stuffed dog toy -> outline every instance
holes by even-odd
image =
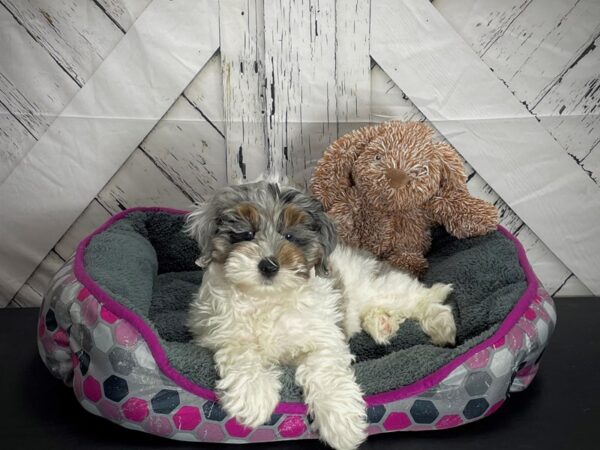
[[[425,254],[430,249],[431,239],[430,229],[434,225],[443,225],[450,234],[458,238],[465,238],[485,234],[495,229],[497,224],[497,212],[494,206],[469,194],[463,164],[455,150],[449,144],[433,141],[431,127],[419,122],[387,122],[377,126],[365,127],[345,135],[330,145],[315,169],[311,184],[312,194],[322,202],[326,211],[335,221],[341,238],[346,244],[365,249],[394,266],[422,276],[428,266]]]

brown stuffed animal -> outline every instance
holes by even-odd
[[[340,238],[349,245],[363,248],[396,266],[417,275],[424,274],[428,265],[424,255],[429,249],[431,242],[430,228],[435,224],[442,224],[449,233],[458,238],[463,238],[485,234],[495,229],[497,224],[497,212],[493,205],[471,196],[467,189],[463,163],[454,149],[449,144],[432,141],[432,128],[420,122],[388,122],[375,126],[361,128],[343,136],[329,146],[314,172],[311,185],[312,194],[323,203],[325,209],[336,221]]]

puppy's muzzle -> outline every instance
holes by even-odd
[[[267,278],[271,278],[275,276],[279,269],[279,264],[275,258],[264,258],[258,263],[258,268],[262,275]]]

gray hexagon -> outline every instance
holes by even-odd
[[[132,371],[135,365],[134,359],[131,353],[124,349],[119,347],[115,347],[115,348],[111,350],[108,356],[112,367],[113,367],[114,371],[122,375],[129,375]]]
[[[492,383],[492,378],[486,371],[480,371],[469,374],[466,381],[465,388],[467,392],[470,396],[476,396],[485,394]]]
[[[483,415],[489,406],[489,404],[486,399],[482,398],[474,399],[469,401],[465,407],[463,411],[463,415],[468,419],[473,419],[482,415]]]
[[[378,423],[379,423],[385,414],[386,410],[384,406],[382,405],[378,405],[370,407],[367,410],[367,414],[368,422],[373,424]]]
[[[152,408],[154,412],[162,414],[169,414],[179,405],[180,401],[179,395],[177,391],[168,389],[163,389],[156,394],[151,400]]]
[[[206,419],[219,422],[223,420],[227,415],[223,409],[221,408],[219,404],[213,401],[207,401],[202,407],[204,414]]]
[[[439,413],[434,403],[428,400],[415,400],[410,410],[410,413],[416,423],[427,424],[433,423],[436,418],[438,417]]]

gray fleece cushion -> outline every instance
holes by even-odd
[[[453,307],[457,325],[457,346],[450,349],[433,346],[415,321],[406,321],[389,346],[376,345],[365,332],[351,339],[351,348],[356,357],[355,369],[358,381],[366,394],[385,392],[421,379],[492,335],[526,289],[526,281],[513,243],[498,232],[475,238],[456,240],[440,228],[434,231],[432,248],[427,256],[431,267],[423,279],[428,285],[437,282],[453,283],[455,289],[448,301]],[[93,238],[86,251],[84,261],[87,272],[110,296],[142,317],[156,333],[174,368],[198,385],[213,389],[216,375],[210,351],[190,343],[191,336],[185,325],[188,306],[202,279],[202,272],[193,264],[199,255],[196,243],[181,232],[184,217],[161,212],[133,212]],[[294,382],[293,369],[289,368],[283,374],[282,401],[301,401],[302,391]]]

